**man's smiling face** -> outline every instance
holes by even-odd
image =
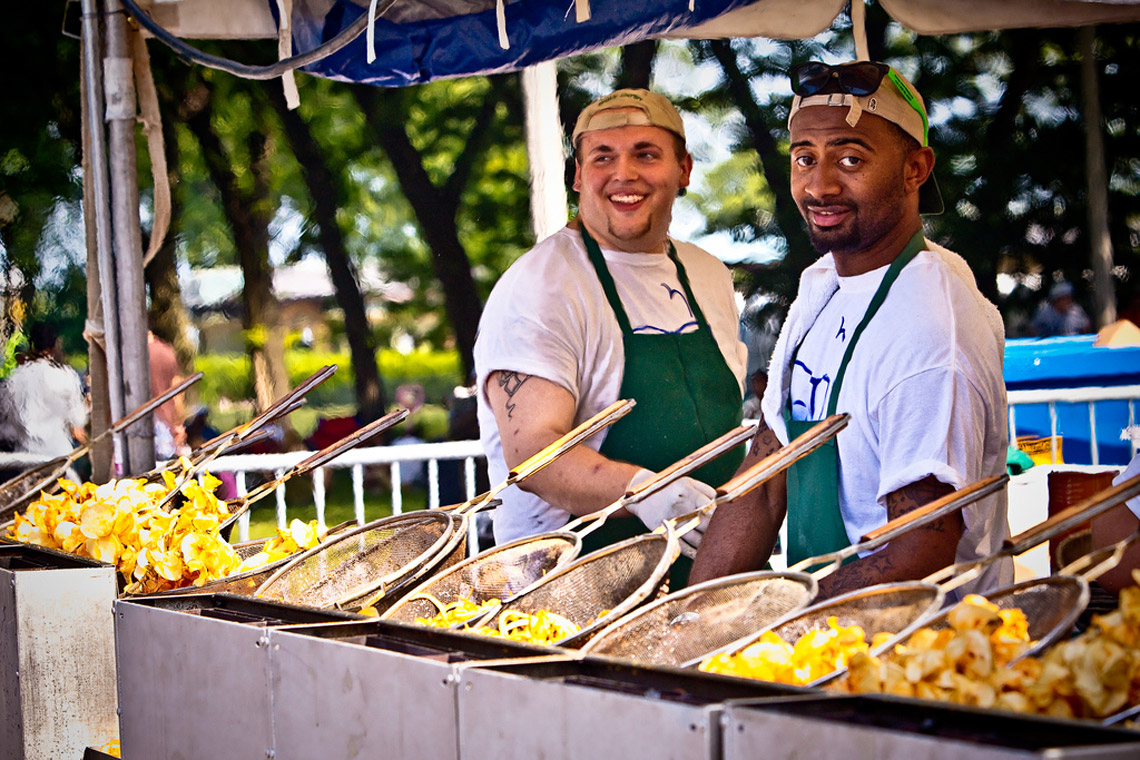
[[[901,134],[889,122],[865,112],[853,128],[846,121],[847,108],[811,107],[796,112],[791,124],[791,186],[793,197],[806,221],[813,244],[820,252],[853,255],[871,251],[907,219],[907,196],[912,190],[907,181],[907,155]]]
[[[670,222],[673,203],[680,189],[689,185],[692,162],[690,155],[678,156],[678,137],[668,130],[654,126],[622,126],[582,133],[577,147],[574,189],[580,193],[579,217],[600,246],[621,251],[658,253],[663,251]]]

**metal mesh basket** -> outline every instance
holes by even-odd
[[[566,618],[581,629],[578,633],[559,642],[563,646],[580,645],[607,623],[626,613],[658,592],[667,578],[668,569],[679,554],[676,539],[662,534],[645,534],[615,544],[582,557],[548,576],[529,590],[509,600],[483,620],[471,625],[497,625],[498,616],[508,610],[533,614],[543,610],[554,612]]]
[[[581,539],[575,534],[567,532],[523,539],[490,549],[435,574],[393,604],[381,617],[411,624],[418,618],[433,618],[437,612],[435,604],[419,595],[429,594],[445,605],[464,598],[479,604],[493,598],[504,600],[519,594],[550,573],[574,559],[581,549]]]
[[[342,535],[296,557],[266,580],[255,593],[259,597],[319,608],[342,605],[383,588],[397,588],[425,562],[435,557],[452,538],[463,522],[459,517],[434,510],[428,510],[385,518]]]
[[[1087,580],[1072,576],[1052,576],[1028,581],[986,594],[985,598],[1003,610],[1018,608],[1026,615],[1029,637],[1035,643],[1019,658],[1037,654],[1055,643],[1071,631],[1077,619],[1088,603],[1090,592]],[[938,630],[949,628],[948,615],[952,607],[948,607],[922,626]]]
[[[584,652],[622,658],[646,664],[679,666],[709,651],[739,640],[810,604],[817,591],[816,581],[809,574],[762,571],[719,578],[678,591],[633,612],[602,630],[583,647]]]
[[[840,626],[860,625],[869,640],[877,634],[890,633],[892,638],[869,650],[871,655],[878,655],[888,650],[937,613],[944,600],[944,592],[937,586],[920,582],[900,582],[878,585],[848,593],[815,605],[767,629],[778,635],[786,642],[793,643],[812,630],[826,630],[829,617],[835,616]],[[707,655],[723,653],[737,653],[756,641],[764,631],[759,631],[753,635],[688,662],[685,666],[695,666]],[[847,669],[841,668],[806,685],[818,686],[842,675]]]

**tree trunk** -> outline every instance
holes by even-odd
[[[405,129],[406,111],[402,92],[357,85],[352,91],[368,117],[366,122],[372,135],[391,161],[402,189],[412,208],[425,241],[431,250],[434,271],[444,291],[446,312],[456,336],[456,341],[466,378],[474,372],[473,348],[482,305],[477,293],[469,262],[458,234],[457,220],[460,198],[475,161],[481,155],[487,128],[498,101],[490,93],[480,112],[464,150],[456,160],[453,171],[444,186],[438,187],[432,182],[424,166],[424,159],[412,143]]]
[[[269,88],[270,100],[281,121],[294,155],[300,164],[314,207],[313,216],[319,227],[318,236],[336,293],[337,299],[345,314],[345,328],[350,350],[358,410],[364,421],[369,422],[384,415],[386,404],[385,393],[376,358],[376,344],[367,318],[365,302],[336,217],[337,210],[344,195],[329,169],[318,145],[308,127],[295,110],[288,109],[279,88]]]
[[[1108,219],[1108,174],[1106,168],[1095,46],[1095,27],[1087,26],[1078,29],[1078,39],[1082,58],[1081,67],[1082,101],[1086,142],[1086,176],[1088,195],[1088,235],[1093,276],[1093,321],[1096,329],[1116,322],[1117,316],[1115,291],[1112,274],[1114,259]]]
[[[787,253],[782,264],[783,274],[791,280],[783,285],[784,295],[794,296],[800,273],[816,259],[817,255],[805,231],[802,218],[790,191],[790,173],[788,161],[778,150],[777,143],[767,124],[763,110],[756,102],[748,78],[744,76],[737,62],[737,53],[727,41],[715,40],[709,43],[714,54],[724,72],[733,101],[744,117],[753,148],[757,151],[767,183],[775,199],[775,219],[787,242]]]
[[[252,189],[242,190],[220,140],[211,124],[211,93],[203,83],[187,98],[184,113],[185,122],[198,139],[210,175],[222,198],[222,205],[233,235],[243,274],[243,324],[250,353],[257,408],[264,409],[288,390],[289,385],[283,357],[284,333],[278,322],[278,303],[272,291],[272,271],[268,261],[268,217],[259,208],[264,207],[267,188],[264,160],[266,141],[264,134],[253,132],[249,135],[247,147],[254,181]],[[288,419],[280,420],[287,447],[294,447],[299,441]]]
[[[652,75],[653,61],[657,51],[657,40],[645,40],[640,42],[623,46],[621,50],[621,68],[616,78],[615,89],[632,88],[649,89]]]

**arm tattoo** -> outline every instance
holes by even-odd
[[[894,520],[918,508],[936,500],[952,492],[952,486],[945,484],[931,476],[903,487],[887,496],[888,520]],[[942,517],[926,525],[923,530],[941,533],[945,533],[952,525],[960,522],[959,512],[952,515]]]
[[[521,387],[531,376],[514,372],[504,371],[498,373],[498,377],[497,381],[500,387],[508,397],[505,406],[508,414],[508,418],[513,418],[513,412],[516,405],[512,402],[513,397]]]

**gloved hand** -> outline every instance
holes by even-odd
[[[716,496],[716,490],[706,484],[688,477],[676,480],[638,503],[627,505],[626,509],[641,520],[649,529],[656,529],[666,520],[686,514],[710,503]],[[694,557],[710,518],[705,514],[698,526],[680,538],[681,552],[688,557]],[[627,487],[627,492],[657,474],[647,469],[640,469],[633,477]]]

